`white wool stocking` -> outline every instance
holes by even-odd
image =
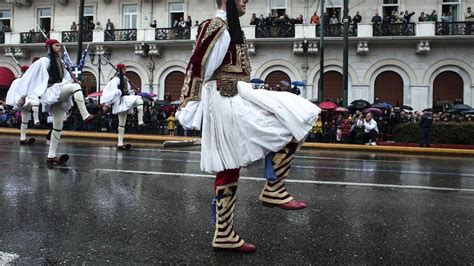
[[[138,121],[138,125],[140,125],[144,123],[143,121],[144,113],[144,103],[141,97],[139,98],[137,98],[137,100],[135,102],[136,107],[138,112],[137,117]]]
[[[87,110],[86,105],[85,107],[85,102],[81,87],[77,84],[67,84],[62,87],[62,90],[59,99],[61,101],[65,101],[69,96],[73,95],[74,100],[76,103],[81,115],[84,121],[89,115],[90,115]]]
[[[20,140],[24,141],[26,138],[27,131],[29,119],[30,119],[30,115],[29,108],[22,108],[21,111],[21,119],[20,136]]]
[[[123,142],[124,138],[125,128],[127,117],[127,112],[120,112],[122,113],[118,113],[119,124],[118,129],[118,146],[123,146],[124,144]]]
[[[65,115],[65,111],[62,109],[60,105],[56,105],[51,108],[51,112],[53,120],[53,128],[51,136],[48,158],[53,158],[57,156],[56,154],[60,139],[61,135],[61,132]]]

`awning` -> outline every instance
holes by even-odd
[[[6,87],[4,88],[10,87],[11,84],[15,77],[14,73],[9,69],[5,67],[0,67],[0,87]]]

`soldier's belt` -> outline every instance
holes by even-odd
[[[237,83],[239,81],[223,80],[217,80],[217,89],[220,93],[221,96],[228,97],[232,97],[238,94]]]

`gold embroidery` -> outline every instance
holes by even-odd
[[[216,88],[219,90],[221,96],[230,97],[237,95],[238,91],[237,86],[237,80],[222,80],[220,83],[220,88]]]

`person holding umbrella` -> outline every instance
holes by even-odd
[[[419,123],[420,127],[421,138],[419,146],[422,147],[430,147],[430,131],[434,120],[432,115],[431,112],[425,111],[424,111],[420,121]]]
[[[135,95],[135,91],[131,87],[130,83],[125,79],[126,67],[124,64],[117,64],[117,73],[115,77],[108,82],[102,93],[100,103],[105,105],[112,106],[112,113],[117,114],[119,119],[118,130],[118,141],[117,150],[128,150],[131,148],[131,144],[124,145],[123,141],[124,137],[127,115],[133,113],[133,109],[136,107],[138,111],[138,126],[141,127],[145,126],[143,121],[144,113],[144,103],[141,96]]]

